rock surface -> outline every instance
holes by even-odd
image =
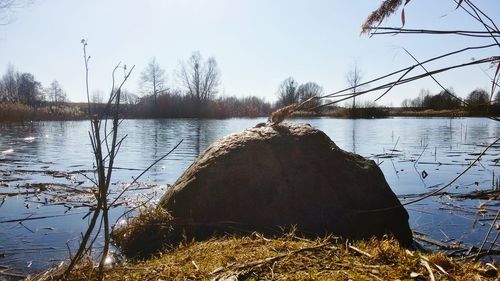
[[[279,226],[284,227],[296,226],[302,233],[317,235],[331,233],[348,238],[358,239],[391,234],[403,244],[408,246],[412,241],[412,234],[408,224],[408,214],[388,185],[381,171],[375,163],[360,156],[342,150],[334,144],[326,134],[307,125],[296,125],[285,124],[277,126],[263,126],[227,136],[216,142],[200,155],[161,199],[159,206],[166,209],[176,218],[185,218],[197,223],[235,222],[257,231],[266,232]]]

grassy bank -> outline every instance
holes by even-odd
[[[436,110],[428,109],[426,110],[417,110],[419,111],[411,110],[392,110],[390,113],[391,116],[410,117],[466,117],[481,116],[479,115],[471,114],[470,112],[464,109],[456,109],[440,110]]]
[[[118,246],[126,252],[142,253],[146,258],[121,262],[107,269],[104,276],[104,280],[398,280],[414,279],[419,280],[433,279],[468,280],[496,280],[499,270],[493,265],[458,261],[447,257],[441,253],[425,253],[412,251],[402,248],[396,240],[387,238],[380,240],[359,241],[353,243],[332,236],[319,239],[307,239],[296,235],[294,231],[271,238],[258,233],[218,236],[196,242],[189,230],[181,231],[176,222],[166,211],[156,208],[143,212],[127,224],[114,230],[114,239]],[[97,265],[88,259],[73,271],[67,280],[95,280]],[[64,266],[59,266],[31,279],[33,280],[57,280]],[[147,248],[151,244],[155,246],[145,252],[157,252],[152,255],[144,255],[144,251],[130,250],[135,244]],[[163,251],[148,251],[154,249],[163,249],[158,242],[173,241],[181,237],[180,242],[164,244]]]
[[[458,109],[439,110],[425,109],[426,110],[380,107],[368,107],[352,109],[340,107],[329,107],[320,112],[299,111],[294,113],[293,117],[299,118],[316,117],[349,118],[359,118],[364,119],[394,117],[486,117],[485,111],[472,111],[464,108]],[[37,107],[33,107],[17,103],[12,104],[8,103],[0,104],[0,121],[31,121],[70,120],[79,120],[86,119],[86,113],[88,105],[85,103],[68,103],[60,105],[46,105]],[[122,116],[127,119],[158,118],[188,118],[192,117],[207,118],[261,117],[266,117],[270,115],[270,110],[263,111],[238,108],[233,108],[227,105],[223,107],[219,104],[212,105],[210,111],[203,114],[197,114],[192,110],[171,109],[171,107],[160,107],[156,109],[148,108],[144,108],[144,106],[127,104],[122,106]],[[105,108],[105,104],[92,104],[91,106],[94,112],[102,112]],[[491,107],[490,115],[496,116],[500,116],[500,109]]]
[[[269,239],[257,234],[248,236],[217,238],[202,242],[194,242],[184,243],[173,249],[167,250],[147,260],[123,262],[106,271],[104,280],[432,280],[432,276],[437,280],[498,280],[498,270],[492,265],[458,261],[448,258],[442,254],[425,254],[400,248],[397,242],[393,240],[358,242],[352,244],[331,238],[314,240],[301,239],[290,234],[279,238]],[[66,280],[94,280],[96,275],[95,265],[88,261],[76,269]],[[57,268],[29,280],[57,280]]]
[[[18,103],[0,103],[0,121],[40,121],[63,120],[78,120],[86,118],[85,113],[82,107],[73,104],[55,105],[48,105],[37,107],[33,107]]]

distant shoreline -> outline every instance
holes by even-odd
[[[303,118],[326,117],[346,119],[366,119],[400,117],[477,117],[500,116],[500,106],[495,106],[490,109],[490,115],[486,115],[484,110],[480,110],[472,111],[466,108],[437,110],[429,109],[403,108],[374,107],[372,108],[356,108],[354,112],[352,109],[339,107],[329,108],[320,113],[303,111],[294,113],[291,118]],[[89,105],[85,103],[67,103],[59,105],[48,105],[36,107],[32,107],[21,104],[8,104],[4,103],[0,105],[0,122],[52,121],[75,121],[88,119],[86,112]],[[159,110],[160,114],[156,116],[152,114],[145,114],[138,110],[140,105],[122,105],[124,119],[150,119],[183,118],[220,119],[237,118],[260,118],[269,116],[269,114],[248,114],[235,112],[229,115],[219,115],[215,113],[201,114],[197,116],[188,114],[171,114]],[[94,104],[90,106],[97,111],[104,109],[105,105],[101,104]]]

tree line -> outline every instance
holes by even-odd
[[[61,104],[67,101],[66,93],[62,88],[59,82],[55,80],[47,87],[43,87],[41,83],[35,79],[34,75],[30,73],[17,71],[12,65],[9,65],[5,74],[0,79],[0,103],[19,103],[34,107],[37,107],[48,103],[55,104]]]
[[[277,95],[278,99],[276,103],[276,107],[286,106],[291,104],[298,103],[305,101],[313,97],[319,97],[323,95],[324,91],[323,87],[319,85],[315,82],[307,82],[300,85],[293,77],[289,77],[281,82],[278,88]],[[318,106],[321,105],[321,101],[319,99],[315,99],[308,103],[305,109],[313,110],[318,112]]]
[[[472,91],[463,99],[458,97],[452,88],[450,88],[433,95],[428,89],[421,89],[419,95],[415,98],[411,99],[411,98],[403,100],[401,104],[401,107],[414,110],[424,110],[428,109],[437,110],[448,110],[464,108],[475,114],[486,114],[488,110],[492,113],[498,113],[500,110],[500,90],[493,96],[484,89],[478,88]]]
[[[228,98],[215,98],[219,90],[220,80],[220,71],[214,56],[204,60],[200,52],[193,52],[188,60],[180,63],[179,69],[176,72],[179,87],[167,86],[167,76],[154,57],[141,74],[140,90],[142,95],[138,100],[136,108],[132,113],[139,117],[221,117],[234,116],[235,113],[227,111]],[[233,97],[233,100],[237,100],[238,105],[245,103],[248,108],[254,104],[245,102],[245,99],[239,100]],[[256,115],[266,114],[258,108],[247,109],[250,111],[257,111]],[[265,101],[259,100],[260,104]]]
[[[205,60],[199,52],[194,52],[187,61],[181,63],[179,68],[176,72],[179,83],[177,86],[167,84],[167,76],[154,57],[140,75],[140,89],[135,93],[122,88],[121,93],[122,112],[124,117],[131,118],[208,117],[212,118],[268,116],[272,111],[272,104],[259,97],[251,96],[245,97],[223,96],[217,97],[220,83],[220,73],[215,58],[211,57]],[[71,119],[83,119],[88,108],[82,104],[69,104],[66,93],[58,81],[54,80],[47,88],[30,73],[18,71],[10,64],[5,73],[0,79],[0,102],[3,112],[1,120],[8,120],[17,119],[7,116],[12,115],[36,119],[47,119],[47,112],[60,112],[60,108],[75,107],[71,115]],[[95,113],[104,110],[107,99],[106,94],[99,90],[95,90],[90,97],[91,108]],[[43,112],[43,117],[37,118],[36,114]],[[74,112],[79,112],[79,116]]]
[[[214,117],[218,118],[235,117],[248,117],[267,116],[276,108],[303,101],[311,97],[319,97],[324,93],[323,88],[314,82],[309,82],[299,85],[295,79],[290,77],[281,82],[276,93],[278,99],[276,103],[272,104],[259,97],[251,96],[241,98],[232,96],[218,96],[220,81],[220,71],[214,56],[204,60],[200,52],[193,52],[189,59],[181,63],[175,74],[178,82],[176,86],[169,87],[165,73],[154,57],[142,72],[140,78],[140,90],[141,96],[136,96],[133,109],[129,111],[130,115],[137,118],[146,117],[160,118],[169,117]],[[309,103],[308,108],[312,109],[320,105],[319,99]],[[132,94],[125,92],[125,96],[130,102]]]
[[[194,52],[187,60],[180,63],[175,73],[178,82],[176,85],[167,83],[167,75],[154,57],[140,74],[140,86],[136,94],[125,89],[121,89],[121,103],[125,105],[123,109],[127,116],[131,118],[207,117],[225,118],[230,117],[248,117],[267,116],[276,108],[303,101],[313,97],[318,97],[324,94],[324,88],[314,82],[308,82],[300,84],[292,77],[284,79],[279,85],[276,92],[277,101],[272,103],[255,96],[240,97],[230,96],[218,96],[220,83],[220,71],[214,56],[204,60],[200,52]],[[35,110],[49,106],[52,112],[56,107],[70,106],[66,93],[59,82],[55,80],[46,88],[31,73],[18,71],[10,64],[5,73],[0,79],[0,102],[5,110],[6,105],[17,105],[24,111],[31,109]],[[95,90],[90,97],[91,108],[95,111],[104,109],[107,95],[99,90]],[[322,104],[319,99],[311,102],[303,110],[314,110],[315,115],[320,112],[318,106]],[[87,110],[84,106],[80,106],[79,110],[73,112],[81,112],[83,118]],[[11,106],[9,112],[15,112],[15,107]],[[78,114],[74,113],[72,119]]]
[[[125,91],[121,93],[125,103],[134,104],[126,110],[129,117],[136,118],[169,118],[186,117],[215,118],[268,116],[272,110],[272,105],[261,98],[254,96],[240,98],[231,96],[216,96],[219,92],[220,78],[220,71],[214,56],[204,60],[200,52],[194,52],[187,60],[180,63],[179,67],[175,72],[177,85],[167,84],[167,75],[154,57],[140,74],[140,96]]]
[[[300,83],[292,77],[286,78],[279,84],[275,93],[277,101],[273,104],[255,96],[242,97],[226,96],[218,96],[220,81],[220,71],[214,56],[205,60],[199,52],[194,52],[187,60],[180,63],[178,69],[174,72],[178,81],[176,85],[167,83],[167,76],[154,57],[140,74],[140,88],[136,94],[122,88],[121,99],[124,117],[131,118],[169,118],[188,117],[211,118],[246,117],[269,116],[271,112],[277,108],[296,103],[300,103],[311,98],[324,96],[324,88],[315,82]],[[66,93],[56,79],[46,88],[30,73],[18,71],[10,64],[0,80],[0,104],[19,104],[31,108],[49,107],[48,113],[54,112],[68,104]],[[400,106],[411,111],[428,109],[441,110],[468,109],[471,114],[478,115],[489,113],[498,114],[500,110],[500,91],[495,94],[490,104],[490,96],[486,90],[477,88],[465,98],[459,98],[451,87],[434,95],[428,90],[422,89],[417,97],[404,100]],[[389,109],[378,106],[374,103],[367,103],[355,106],[354,100],[350,111],[341,111],[330,106],[322,108],[322,99],[314,99],[300,110],[316,115],[324,114],[334,116],[360,118],[377,116],[382,117],[389,115]],[[104,110],[105,96],[102,91],[95,91],[91,96],[90,101],[94,111]],[[360,82],[361,77],[360,70],[356,68],[346,76],[347,83],[355,89]],[[74,119],[84,118],[87,110],[83,105],[75,110],[64,110]],[[11,107],[9,112],[16,112]],[[26,107],[21,108],[26,111]]]
[[[216,59],[212,56],[205,60],[199,52],[193,52],[191,56],[185,61],[180,62],[179,67],[174,72],[177,83],[168,83],[166,72],[154,57],[150,61],[140,74],[139,90],[134,93],[125,89],[121,89],[121,100],[124,117],[131,118],[184,118],[188,117],[211,118],[248,117],[268,116],[276,109],[287,105],[300,103],[313,97],[320,97],[324,95],[324,88],[315,82],[311,81],[300,83],[292,77],[285,78],[278,86],[275,93],[277,100],[274,104],[255,96],[242,97],[226,96],[218,96],[221,76]],[[7,70],[0,80],[0,104],[18,104],[34,108],[50,105],[50,112],[55,112],[54,108],[66,106],[71,107],[67,102],[66,94],[59,82],[55,80],[47,87],[43,87],[41,83],[36,80],[33,74],[16,71],[13,66],[8,66]],[[322,99],[314,99],[301,108],[301,114],[312,115],[324,114],[343,117],[356,116],[365,116],[362,114],[353,115],[343,112],[339,113],[336,107],[331,107],[322,108]],[[104,92],[97,90],[91,94],[90,101],[93,112],[104,110],[107,99]],[[80,103],[78,110],[71,110],[71,118],[83,119],[88,108]],[[347,79],[348,83],[356,85],[360,83],[360,71],[356,70],[356,80],[352,81]],[[375,103],[360,107],[376,108]],[[18,107],[25,111],[30,108]],[[15,108],[10,108],[10,112],[15,112]],[[371,110],[367,115],[373,116]],[[332,114],[332,109],[337,112]],[[33,112],[30,116],[37,115]]]

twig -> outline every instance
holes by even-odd
[[[193,259],[192,261],[191,259],[191,262],[195,268],[197,272],[198,270],[199,272],[199,267],[198,266]]]
[[[455,182],[469,170],[474,166],[477,161],[485,154],[487,150],[496,144],[500,139],[500,138],[497,138],[494,142],[487,146],[478,156],[467,168],[458,175],[450,182],[441,188],[438,189],[418,199],[402,204],[403,206],[415,203],[421,201],[438,193],[450,186]]]
[[[112,73],[113,79],[113,88],[109,99],[104,111],[100,114],[91,115],[91,110],[88,79],[88,61],[91,57],[87,57],[86,51],[87,41],[82,38],[86,77],[86,87],[89,110],[89,118],[91,122],[91,132],[89,132],[89,136],[94,154],[96,169],[93,176],[97,176],[97,180],[90,180],[97,185],[97,192],[94,193],[97,203],[88,227],[82,238],[78,249],[64,272],[64,276],[67,277],[69,273],[80,260],[85,253],[90,250],[102,228],[104,228],[104,248],[99,267],[97,279],[102,280],[104,263],[108,252],[110,242],[108,210],[109,211],[107,198],[109,191],[115,158],[124,138],[119,141],[117,139],[118,131],[118,127],[121,123],[119,116],[120,97],[121,89],[124,84],[132,73],[134,65],[126,75],[118,88],[114,90],[114,74],[120,63],[116,66]],[[115,106],[113,114],[113,126],[111,132],[107,131],[107,117],[112,105]],[[88,244],[90,237],[94,231],[97,220],[101,215],[101,221],[96,235],[89,245]],[[105,118],[104,131],[104,138],[101,137],[101,130],[102,118]],[[103,145],[108,150],[107,156],[103,158]],[[111,146],[109,146],[108,139],[111,133]],[[107,159],[109,163],[106,165]]]
[[[40,192],[34,191],[19,191],[17,192],[0,192],[0,196],[4,196],[8,197],[22,195],[36,194]]]
[[[426,145],[423,149],[421,153],[414,163],[414,166],[416,166],[421,157],[424,153],[428,146],[428,144],[426,144]]]
[[[233,264],[224,268],[222,267],[217,269],[210,273],[212,275],[216,274],[223,271],[230,269],[228,268],[233,268],[241,270],[241,269],[253,267],[258,267],[263,265],[264,264],[277,261],[288,256],[295,255],[303,252],[316,250],[324,247],[330,245],[329,243],[322,243],[322,244],[310,247],[303,248],[283,254],[282,254],[272,257],[265,258],[263,259],[242,264]]]
[[[386,91],[374,100],[375,102],[382,98],[383,97],[391,90],[408,74],[414,69],[414,66],[412,66],[405,72],[393,83],[392,84]]]
[[[21,274],[14,273],[10,273],[5,271],[1,271],[0,274],[1,275],[8,276],[6,277],[18,278],[22,279],[26,278],[26,276]]]
[[[416,240],[419,240],[433,245],[437,246],[442,249],[449,250],[454,250],[461,249],[461,248],[455,245],[451,245],[438,241],[422,235],[418,235],[414,233],[413,236]]]
[[[477,20],[481,23],[490,34],[490,36],[496,43],[500,48],[500,44],[499,42],[493,34],[491,30],[495,30],[494,29],[486,24],[481,17],[478,12],[479,11],[490,20],[494,25],[494,22],[476,6],[468,0],[465,0],[465,2],[473,11],[476,15],[477,16]]]
[[[117,222],[121,220],[121,218],[125,217],[127,215],[137,209],[144,206],[154,198],[155,197],[154,195],[150,197],[147,200],[136,206],[126,211],[122,214],[116,219]],[[113,204],[109,206],[115,206],[115,204]]]
[[[373,258],[373,255],[370,254],[354,246],[350,245],[348,245],[349,248],[355,251],[360,254],[364,255],[370,258]]]
[[[66,246],[68,250],[68,255],[70,260],[73,258],[70,246],[69,245],[69,241],[67,241],[66,244]]]
[[[479,255],[483,249],[484,246],[487,241],[492,230],[496,225],[496,222],[500,214],[500,210],[498,210],[495,217],[494,221],[491,224],[489,229],[482,242],[480,247],[477,252],[474,259],[477,259]]]
[[[456,278],[452,276],[441,266],[435,263],[430,262],[432,263],[431,264],[435,266],[435,267],[449,278],[453,280],[456,280]]]
[[[470,5],[475,8],[484,16],[491,22],[494,28],[488,26],[486,27],[492,30],[495,30],[497,33],[500,32],[498,27],[497,27],[495,23],[491,18],[475,5],[470,1],[467,1],[469,4]]]
[[[22,221],[20,221],[19,224],[20,225],[29,231],[29,232],[34,233],[36,232],[24,225]]]
[[[462,0],[458,0],[461,1],[459,2],[456,0],[452,0],[458,5],[457,8],[460,7],[462,9],[472,17],[478,21],[481,22],[479,18],[471,13],[471,12],[464,7],[464,5],[461,5]],[[487,27],[493,29],[493,28],[487,25]]]
[[[176,144],[171,150],[161,157],[155,161],[148,167],[137,177],[126,187],[122,190],[120,194],[114,199],[110,205],[111,206],[113,206],[116,202],[131,186],[137,182],[139,178],[140,178],[150,169],[159,162],[165,158],[173,152],[183,141],[183,139]]]
[[[487,252],[488,253],[490,253],[491,252],[499,237],[500,233],[500,231],[497,231],[496,234],[495,239],[494,237],[492,244],[491,242],[490,247]]]
[[[400,138],[400,136],[398,136],[397,140],[390,154],[391,155],[393,155],[393,153],[395,150]]]
[[[457,175],[454,179],[444,186],[417,199],[402,204],[396,205],[389,207],[376,209],[364,210],[357,210],[358,213],[375,212],[387,211],[405,206],[419,202],[434,195],[439,193],[454,183],[461,177],[469,170],[474,166],[477,161],[485,154],[487,150],[493,146],[499,141],[500,141],[500,138],[497,138],[497,139],[486,147],[471,164],[468,165],[466,169],[464,169],[461,173]]]
[[[426,268],[429,273],[429,277],[431,281],[435,281],[435,278],[432,270],[431,267],[430,267],[428,262],[423,259],[421,259],[421,264]]]
[[[423,64],[418,61],[420,60],[417,60],[415,56],[414,56],[405,48],[403,48],[406,53],[415,60],[420,67],[427,73],[428,73],[432,80],[436,82],[443,90],[445,93],[452,97],[456,99],[466,106],[468,106],[468,103],[456,96],[451,93],[431,74],[429,72],[423,65]]]
[[[485,31],[456,30],[440,30],[418,29],[392,28],[391,27],[377,27],[376,30],[385,30],[381,32],[378,31],[370,33],[371,35],[404,34],[420,34],[451,35],[457,35],[473,37],[490,37],[492,33],[496,37],[500,37],[500,32],[495,31],[491,32]]]
[[[397,85],[401,85],[421,79],[425,77],[455,69],[473,65],[486,63],[490,63],[500,61],[500,57],[496,56],[486,58],[467,63],[460,64],[442,68],[404,79],[397,83]],[[352,94],[344,98],[323,104],[315,107],[310,110],[316,110],[320,108],[334,104],[336,104],[349,99],[375,91],[385,89],[391,87],[395,82],[390,82],[377,87],[372,88],[367,90],[357,92],[356,94]],[[331,97],[336,93],[320,97],[321,99]],[[335,93],[343,92],[344,90],[340,91]]]
[[[93,179],[89,177],[85,174],[84,173],[80,173],[80,174],[90,181],[96,186],[97,186],[97,182]]]
[[[438,56],[432,58],[422,62],[421,64],[425,64],[437,60],[450,56],[464,52],[472,50],[476,50],[494,47],[498,45],[495,44],[488,44],[490,45],[485,45],[469,47],[464,48],[454,51]],[[416,64],[393,72],[379,77],[363,83],[359,84],[357,87],[361,86],[365,86],[389,77],[399,73],[407,71],[414,68],[419,65]],[[332,97],[345,92],[350,91],[355,87],[350,87],[330,94],[328,94],[321,97]]]
[[[85,80],[86,90],[88,105],[88,115],[91,116],[91,105],[90,101],[89,84],[88,64],[89,59],[90,61],[90,57],[91,56],[87,57],[86,50],[87,41],[86,39],[82,39],[81,42],[83,45],[84,58],[85,68]]]
[[[41,216],[35,217],[32,214],[25,218],[20,219],[16,219],[6,220],[0,221],[0,223],[4,223],[21,222],[35,220],[45,219],[50,218],[61,217],[70,215],[74,215],[83,214],[83,212],[79,212],[81,213],[76,213],[60,215]]]
[[[370,272],[368,272],[368,276],[369,275],[374,278],[380,281],[383,281],[383,279],[374,274]]]
[[[93,246],[100,234],[102,228],[103,222],[103,216],[100,217],[99,227],[97,228],[97,232],[94,236],[94,237],[90,242],[84,252],[85,253],[91,252],[91,250]]]

